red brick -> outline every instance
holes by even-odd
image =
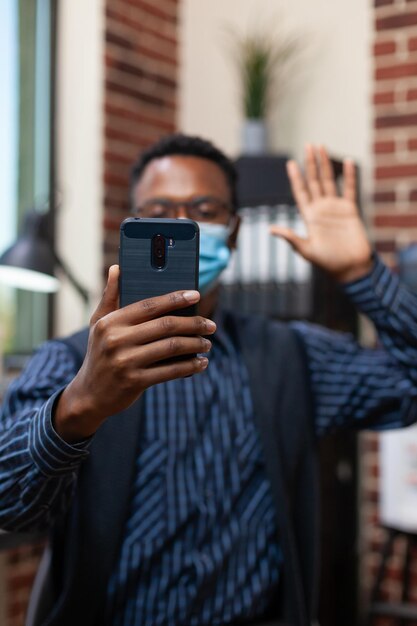
[[[404,164],[396,165],[380,166],[375,169],[375,177],[377,180],[386,179],[407,178],[410,177],[417,177],[417,166],[416,162],[411,164]]]
[[[118,168],[124,167],[125,171],[128,171],[133,163],[137,158],[140,150],[167,134],[167,132],[156,128],[145,128],[142,126],[131,126],[134,131],[134,136],[127,137],[127,124],[117,126],[113,123],[108,123],[106,134],[106,159]]]
[[[109,216],[105,215],[104,217],[103,224],[106,231],[110,230],[117,231],[119,230],[121,221],[120,219],[112,218]]]
[[[174,132],[175,126],[172,120],[165,120],[156,115],[144,114],[142,109],[130,110],[126,107],[122,107],[114,105],[113,106],[108,100],[105,105],[105,113],[109,116],[119,117],[121,119],[126,119],[136,124],[141,124],[156,128],[161,131],[168,133]]]
[[[391,40],[389,41],[378,42],[374,44],[374,54],[375,56],[379,56],[391,54],[395,53],[396,49],[396,45],[395,41]]]
[[[417,100],[417,89],[408,89],[406,97],[407,101],[412,101]]]
[[[123,207],[128,201],[128,185],[126,185],[126,189],[122,190],[116,187],[111,186],[107,186],[105,193],[104,200],[105,204],[109,203],[113,206],[118,206]]]
[[[130,96],[125,94],[121,94],[114,91],[106,91],[105,106],[110,105],[136,113],[140,112],[140,115],[149,119],[149,121],[144,121],[145,124],[154,124],[154,121],[158,119],[160,122],[164,122],[172,124],[174,119],[172,110],[163,110],[145,102],[140,102],[140,106],[136,100]],[[176,91],[172,90],[171,93],[172,97],[175,98]],[[120,119],[124,119],[123,114]]]
[[[413,214],[411,213],[403,214],[397,213],[399,214],[385,215],[375,215],[374,222],[375,226],[382,228],[410,228],[417,227],[417,213]]]
[[[167,10],[172,3],[166,2],[164,3],[158,0],[158,3],[153,2],[147,2],[144,0],[120,0],[121,4],[130,5],[136,8],[140,8],[142,9],[151,15],[176,23],[177,21],[176,8],[174,5],[172,10]],[[108,0],[108,5],[111,6],[112,2]]]
[[[104,175],[104,179],[105,183],[114,187],[119,187],[126,188],[127,184],[128,184],[128,180],[127,176],[118,176],[114,174],[114,173],[110,171],[106,171]]]
[[[142,62],[149,63],[151,59],[161,60],[172,65],[177,60],[177,47],[171,43],[163,40],[159,40],[153,35],[139,33],[131,28],[113,20],[109,20],[106,27],[106,32],[110,35],[121,38],[121,42],[130,42],[131,46],[126,46],[126,43],[122,46],[129,55],[133,52],[138,52],[142,57]],[[113,43],[111,40],[109,43]]]
[[[107,26],[112,30],[116,30],[123,29],[131,32],[131,37],[135,38],[139,35],[142,39],[154,35],[156,41],[159,40],[162,47],[169,39],[173,45],[178,45],[178,26],[176,20],[172,21],[150,14],[147,10],[140,6],[126,5],[123,0],[111,0],[111,6],[107,3],[106,20]],[[169,8],[175,12],[178,10],[171,5]],[[159,6],[162,6],[163,0],[158,0]],[[118,19],[116,15],[123,16],[122,19]],[[128,17],[129,23],[124,18]],[[160,35],[164,36],[161,39]]]
[[[378,92],[374,94],[373,101],[375,105],[384,104],[393,104],[395,101],[395,95],[394,91],[390,91],[386,92]]]
[[[417,25],[417,12],[411,12],[407,13],[400,13],[396,15],[392,15],[385,17],[377,18],[375,22],[376,30],[378,31],[395,29],[404,28],[411,26]]]
[[[135,18],[131,13],[127,14],[123,14],[118,8],[118,4],[112,3],[112,5],[106,7],[106,16],[108,20],[113,20],[127,26],[131,27],[138,33],[151,35],[157,39],[155,40],[162,42],[164,41],[175,46],[177,45],[177,40],[175,36],[175,32],[166,31],[162,28],[157,29],[149,27],[149,26],[143,19]]]
[[[374,553],[380,553],[381,549],[383,545],[383,542],[376,540],[372,539],[369,543],[367,547],[367,551]]]
[[[121,154],[116,152],[113,152],[107,149],[104,154],[104,159],[106,163],[111,164],[116,164],[123,165],[129,169],[132,164],[132,159],[125,154]]]
[[[388,579],[391,581],[402,581],[403,579],[404,573],[402,569],[403,568],[398,566],[396,567],[392,566],[388,566],[386,569],[386,579]]]
[[[106,71],[107,77],[110,71],[114,71],[113,68],[116,67],[118,62],[127,63],[132,66],[140,68],[145,74],[147,78],[153,75],[158,76],[169,81],[173,81],[176,77],[176,72],[177,64],[172,62],[172,58],[168,61],[153,58],[140,52],[136,48],[129,50],[125,50],[116,44],[109,42],[106,45],[106,54],[112,62],[112,65],[108,64]]]
[[[130,213],[130,207],[127,202],[125,207],[114,207],[105,205],[104,216],[113,220],[119,220],[119,222],[126,217],[126,215]]]
[[[107,137],[105,144],[105,151],[115,155],[122,154],[129,160],[131,165],[137,158],[140,150],[146,146],[139,146],[131,143],[127,143],[122,141],[112,140]]]
[[[124,186],[128,185],[130,180],[130,173],[133,160],[128,163],[122,163],[107,159],[105,163],[105,169],[104,176],[106,183],[108,180],[108,176],[111,175],[123,180]]]
[[[130,213],[130,206],[128,198],[128,193],[126,192],[124,201],[115,202],[114,200],[109,199],[105,199],[104,204],[104,213],[111,215],[121,215]]]
[[[32,585],[34,576],[36,569],[35,565],[33,570],[26,574],[13,575],[13,569],[7,580],[7,587],[9,591],[17,590],[24,588],[30,589]]]
[[[170,109],[174,111],[176,106],[175,100],[171,99],[167,100],[153,93],[149,93],[137,87],[129,87],[126,83],[120,84],[113,80],[106,80],[106,89],[112,92],[129,96],[139,101],[142,101],[148,104],[158,107]]]
[[[379,154],[386,154],[395,152],[395,141],[389,140],[391,141],[378,141],[374,143],[374,153]]]
[[[142,68],[135,71],[133,65],[129,63],[115,61],[107,57],[106,62],[106,80],[115,83],[133,87],[142,93],[153,94],[161,101],[171,98],[172,99],[176,91],[176,84],[172,82],[171,77],[164,76],[161,74],[155,74],[144,72]]]
[[[362,436],[361,444],[361,448],[365,453],[372,452],[374,453],[379,451],[379,439],[371,434],[367,433]]]
[[[105,132],[105,137],[111,139],[129,143],[133,146],[135,146],[138,151],[140,148],[144,148],[149,145],[152,141],[149,137],[140,134],[140,129],[134,129],[132,128],[130,134],[127,129],[123,130],[114,126],[108,128],[106,125]]]
[[[417,149],[417,138],[411,138],[413,139],[409,139],[407,143],[407,146],[410,151],[416,151]]]
[[[374,6],[377,8],[382,6],[391,5],[394,3],[394,0],[374,0]]]
[[[381,192],[375,192],[373,195],[373,202],[376,203],[388,203],[395,202],[396,200],[396,192],[394,191],[385,191]]]
[[[376,68],[375,73],[375,78],[377,81],[391,79],[395,79],[409,77],[415,77],[417,74],[417,63],[413,62],[406,63],[399,63],[391,66]]]
[[[20,601],[12,601],[7,604],[7,614],[8,620],[12,620],[15,618],[21,618],[25,615],[26,609],[26,604]]]
[[[375,244],[376,249],[378,253],[393,253],[397,250],[395,241],[391,240],[378,240]],[[379,472],[379,468],[375,471]],[[372,475],[376,472],[372,471]]]
[[[108,43],[112,43],[118,46],[127,50],[135,50],[135,43],[126,38],[122,36],[106,30],[105,37],[105,41]]]
[[[412,127],[417,125],[417,113],[413,113],[409,114],[383,115],[376,117],[375,122],[375,128],[379,129],[386,128],[394,128],[412,126]]]
[[[114,44],[128,51],[135,51],[145,56],[149,59],[159,60],[171,65],[176,66],[177,62],[176,55],[170,56],[159,51],[142,45],[137,41],[133,41],[124,35],[107,30],[105,34],[105,42]]]
[[[126,75],[128,79],[132,77],[150,81],[156,86],[175,88],[177,83],[170,77],[166,77],[156,73],[148,72],[141,67],[128,62],[115,59],[108,55],[106,55],[105,62],[108,69],[114,72],[118,72],[122,75]]]
[[[417,189],[412,189],[409,194],[409,200],[412,202],[417,202]]]

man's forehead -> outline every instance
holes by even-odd
[[[205,158],[181,155],[173,155],[154,159],[147,165],[134,191],[135,197],[146,198],[157,195],[165,195],[181,197],[196,194],[209,194],[228,199],[230,192],[225,174],[217,164]]]

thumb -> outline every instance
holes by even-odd
[[[119,304],[119,287],[118,283],[119,277],[119,265],[112,265],[109,269],[107,283],[100,302],[91,317],[90,323],[93,324],[106,315],[116,310]]]
[[[294,231],[289,228],[274,225],[270,227],[270,233],[274,236],[279,237],[287,241],[291,245],[294,250],[300,254],[305,258],[308,258],[308,240],[304,238],[297,235]]]

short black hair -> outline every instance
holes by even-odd
[[[171,155],[180,155],[200,157],[211,161],[218,165],[225,175],[231,194],[232,206],[235,210],[237,206],[236,186],[237,180],[237,172],[233,162],[222,151],[217,148],[209,141],[197,136],[190,136],[179,133],[164,136],[164,137],[144,151],[133,166],[131,171],[130,182],[131,197],[133,198],[133,192],[136,185],[140,179],[146,167],[152,160]]]

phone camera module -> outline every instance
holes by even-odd
[[[166,262],[166,240],[164,236],[159,234],[154,236],[152,240],[152,259],[151,257],[152,266],[157,269],[161,269],[165,266]]]

